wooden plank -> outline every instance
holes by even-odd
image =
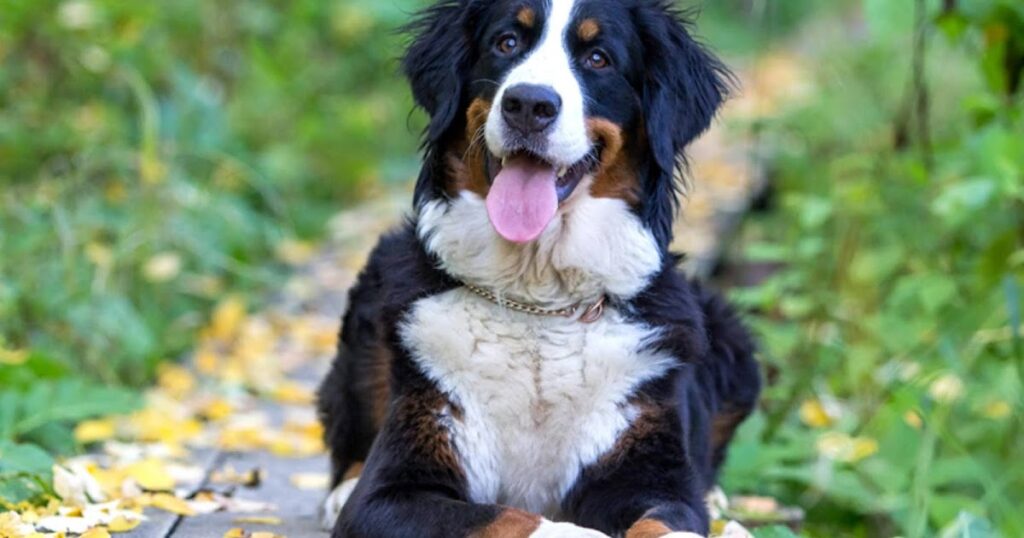
[[[181,520],[181,516],[153,508],[147,508],[145,514],[148,519],[131,532],[118,534],[119,537],[132,538],[165,538],[172,535],[174,530]],[[197,450],[193,453],[193,462],[204,470],[203,478],[191,484],[187,484],[184,488],[188,495],[195,494],[205,483],[210,472],[217,467],[222,456],[220,452],[215,450]]]
[[[261,483],[256,488],[239,488],[233,496],[238,499],[271,503],[276,506],[276,510],[264,513],[248,514],[221,512],[182,519],[174,529],[172,537],[219,537],[232,528],[240,527],[250,532],[265,531],[292,538],[308,538],[328,535],[319,527],[318,510],[325,494],[321,491],[300,489],[291,483],[291,476],[296,473],[325,473],[329,467],[326,456],[297,459],[283,459],[265,452],[224,454],[221,465],[229,465],[240,471],[257,468],[264,473]],[[280,518],[282,522],[278,525],[258,524],[239,522],[238,518],[247,516],[271,516]]]

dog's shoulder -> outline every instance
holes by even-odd
[[[376,324],[393,325],[417,299],[444,292],[455,287],[457,283],[441,270],[435,257],[427,252],[417,235],[415,222],[409,219],[391,231],[383,235],[371,252],[365,265],[349,294],[348,309],[345,321],[347,326],[352,320],[356,326],[361,321]]]

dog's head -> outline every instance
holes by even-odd
[[[497,233],[512,243],[528,243],[539,237],[561,208],[585,184],[593,197],[619,198],[631,207],[664,250],[670,241],[677,196],[674,174],[685,147],[708,127],[727,92],[729,75],[724,67],[689,35],[685,21],[668,0],[445,0],[426,11],[411,27],[415,37],[402,63],[417,102],[431,117],[425,136],[427,162],[416,188],[417,203],[470,191],[486,199],[487,212]]]

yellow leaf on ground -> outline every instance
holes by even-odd
[[[326,490],[329,485],[329,476],[325,473],[295,473],[290,476],[290,481],[293,486],[301,490],[311,490],[315,491]]]
[[[222,538],[245,538],[246,534],[244,529],[240,528],[232,528],[225,533]]]
[[[250,536],[250,538],[285,538],[284,536],[278,535],[271,532],[253,532]]]
[[[210,401],[203,406],[200,412],[206,418],[211,421],[218,421],[229,417],[234,411],[232,404],[226,400],[218,398]]]
[[[189,506],[187,502],[170,494],[164,493],[153,495],[151,502],[153,507],[169,512],[185,516],[191,516],[195,515],[195,511]]]
[[[74,437],[77,442],[84,444],[94,443],[108,440],[114,437],[116,433],[116,425],[113,419],[109,419],[88,420],[78,424],[74,430]]]
[[[130,465],[125,468],[126,475],[136,480],[143,489],[151,491],[167,491],[173,489],[175,482],[164,463],[155,459],[147,459]]]
[[[281,518],[272,516],[245,516],[236,518],[232,521],[235,523],[242,524],[276,525],[280,525],[282,522]]]
[[[108,526],[108,530],[114,533],[127,532],[137,528],[142,521],[139,519],[130,519],[119,516],[113,519]]]
[[[315,245],[309,242],[290,239],[287,239],[278,244],[276,248],[276,255],[279,260],[290,265],[301,265],[309,261],[315,255],[316,251]]]
[[[180,397],[187,395],[196,386],[196,380],[192,373],[180,366],[167,363],[159,365],[157,384],[173,396]]]
[[[246,309],[242,300],[236,296],[232,296],[221,302],[215,309],[213,313],[211,323],[208,329],[208,336],[217,340],[224,341],[229,341],[235,337],[246,317]]]
[[[217,372],[220,361],[220,357],[215,353],[208,349],[201,349],[195,354],[194,362],[200,373],[207,375],[212,375]]]
[[[81,535],[80,534],[80,538],[110,538],[110,534],[105,528],[101,527],[97,527],[86,532]]]
[[[312,390],[294,381],[284,381],[274,388],[271,394],[272,398],[279,402],[289,404],[304,405],[313,404],[315,397]]]

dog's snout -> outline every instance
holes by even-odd
[[[520,84],[506,89],[501,103],[502,113],[508,126],[526,135],[542,132],[553,124],[561,111],[562,99],[554,89],[546,86],[527,84]]]

